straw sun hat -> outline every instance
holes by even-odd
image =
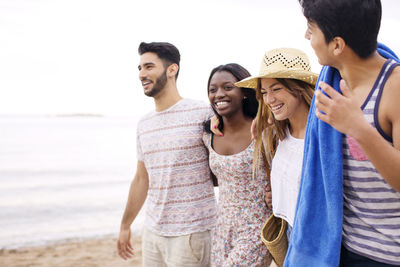
[[[252,76],[234,84],[239,87],[252,88],[256,89],[257,87],[259,78],[287,78],[300,80],[315,86],[318,76],[318,74],[311,72],[311,69],[308,57],[305,53],[297,49],[291,48],[279,48],[266,52],[262,60],[260,71],[258,76]]]

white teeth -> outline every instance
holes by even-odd
[[[227,101],[219,101],[221,102],[217,102],[214,104],[218,107],[226,106],[228,103]]]
[[[142,86],[146,86],[152,83],[151,80],[145,79],[143,80],[142,81]]]
[[[284,104],[279,104],[281,105],[277,105],[272,107],[271,108],[272,111],[276,111],[280,109],[283,105]]]

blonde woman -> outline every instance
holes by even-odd
[[[259,75],[245,79],[235,84],[236,86],[252,88],[256,89],[256,96],[259,103],[258,112],[255,120],[256,128],[255,165],[260,159],[260,153],[264,146],[266,158],[271,168],[272,206],[274,215],[287,221],[289,225],[288,235],[293,224],[300,182],[305,134],[309,109],[318,75],[311,72],[308,57],[300,50],[289,48],[280,48],[266,52],[263,58]]]

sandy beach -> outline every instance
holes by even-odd
[[[6,250],[0,250],[0,267],[51,267],[95,267],[99,266],[106,267],[137,267],[142,266],[141,261],[141,240],[140,236],[132,236],[132,244],[134,248],[135,254],[132,258],[126,261],[121,259],[116,252],[116,237],[99,239],[93,239],[82,241],[77,241],[61,242],[57,244],[45,246]],[[269,267],[278,267],[273,261]]]
[[[74,267],[81,266],[90,267],[101,266],[124,267],[141,266],[141,240],[139,236],[132,236],[132,243],[135,253],[134,257],[126,261],[120,258],[116,251],[116,238],[112,237],[100,239],[93,239],[81,241],[66,241],[51,245],[36,247],[24,248],[8,250],[0,250],[0,267],[24,267],[28,266],[32,267],[47,266],[51,267],[55,266],[60,267]]]

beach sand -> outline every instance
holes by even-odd
[[[81,241],[66,241],[51,245],[44,246],[6,250],[0,250],[0,267],[24,267],[28,266],[33,267],[46,266],[51,267],[55,266],[60,267],[77,267],[81,266],[89,267],[102,266],[123,267],[142,266],[141,261],[141,240],[139,236],[132,236],[132,243],[135,253],[132,259],[126,261],[120,258],[116,251],[116,238],[112,237],[100,239],[93,239]]]
[[[51,245],[7,250],[0,250],[0,267],[76,267],[95,267],[99,266],[110,267],[137,267],[142,266],[141,261],[141,240],[140,236],[132,236],[132,245],[136,254],[130,259],[125,261],[119,257],[116,251],[116,238],[112,237],[100,239],[92,239],[81,241],[66,241]],[[269,267],[278,267],[273,261]]]

